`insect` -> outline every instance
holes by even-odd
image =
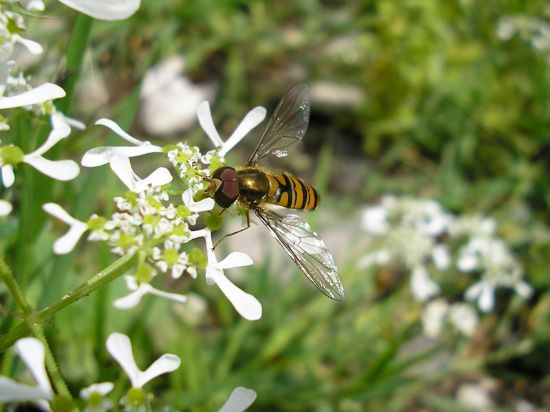
[[[276,206],[290,209],[313,210],[319,205],[319,196],[316,190],[308,183],[285,172],[275,173],[258,166],[258,161],[270,154],[280,157],[286,156],[304,137],[308,125],[310,109],[308,89],[306,85],[299,85],[294,87],[283,97],[269,121],[246,165],[234,168],[226,166],[218,168],[212,175],[209,191],[217,204],[226,210],[236,201],[246,212],[246,227],[231,234],[235,234],[250,228],[249,212],[252,210],[310,281],[327,296],[336,300],[344,300],[344,291],[334,259],[323,241],[311,228],[308,223],[296,214],[283,214],[276,210]]]

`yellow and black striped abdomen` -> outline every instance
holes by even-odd
[[[318,206],[320,198],[316,190],[309,184],[300,179],[288,174],[272,174],[266,173],[269,183],[269,188],[268,193],[264,201],[273,204],[289,208],[297,209],[312,210]]]

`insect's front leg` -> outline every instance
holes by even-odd
[[[246,215],[245,213],[246,223],[246,227],[243,228],[234,232],[227,234],[220,238],[214,245],[212,249],[213,251],[221,241],[230,236],[237,234],[246,230],[251,227],[250,222],[250,218],[249,214],[250,210],[246,208]],[[226,209],[225,209],[219,214],[223,213]]]

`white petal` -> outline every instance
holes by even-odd
[[[9,202],[2,200],[0,200],[0,217],[6,216],[10,214],[12,210],[12,206]]]
[[[78,242],[82,236],[88,229],[87,225],[81,222],[77,222],[72,225],[68,231],[54,242],[53,248],[54,254],[61,255],[69,253],[73,250]]]
[[[203,129],[213,143],[215,147],[220,147],[224,144],[222,140],[214,125],[211,115],[210,108],[208,101],[203,101],[197,108],[197,116],[200,124]]]
[[[226,269],[239,267],[248,266],[253,264],[251,257],[244,253],[240,252],[232,252],[224,259],[218,263],[217,267],[221,269]]]
[[[182,264],[174,264],[172,268],[171,273],[172,278],[177,279],[181,277],[183,273],[186,268],[186,266]]]
[[[133,357],[131,341],[127,336],[120,333],[113,333],[107,338],[106,345],[108,351],[111,355],[119,364],[129,377],[133,387],[139,387],[139,376],[142,372],[138,368]]]
[[[60,87],[51,83],[46,83],[28,91],[13,96],[5,97],[0,97],[0,109],[3,109],[19,107],[42,103],[51,100],[63,97],[66,95],[65,91]]]
[[[450,306],[449,312],[449,321],[458,331],[467,336],[472,336],[478,324],[478,317],[476,312],[469,304],[463,303],[455,303]]]
[[[71,131],[70,127],[65,123],[61,124],[54,124],[53,128],[50,132],[45,142],[37,149],[33,152],[30,153],[26,156],[41,156],[57,143],[69,135]],[[59,122],[56,120],[52,120],[55,123]]]
[[[43,344],[37,338],[24,338],[18,340],[15,344],[15,349],[18,355],[22,360],[40,387],[47,393],[53,393],[45,368],[45,353]]]
[[[442,299],[435,299],[426,305],[422,313],[422,321],[424,334],[429,337],[435,338],[439,336],[442,330],[444,321],[448,310],[448,305],[446,301]]]
[[[32,166],[45,175],[57,180],[64,181],[72,180],[78,176],[80,170],[78,164],[72,160],[48,160],[41,156],[33,155],[34,156],[26,155],[24,157],[24,162]]]
[[[467,253],[469,254],[463,254],[458,258],[457,263],[457,268],[462,272],[467,273],[477,269],[478,265],[478,261],[477,257],[472,254]]]
[[[68,127],[70,128],[65,116],[60,112],[56,110],[54,110],[50,117],[50,121],[52,126],[52,129],[64,129]]]
[[[422,302],[425,301],[439,293],[440,289],[438,285],[432,281],[425,267],[421,266],[414,268],[411,277],[411,289],[416,299]]]
[[[241,316],[248,320],[257,320],[261,318],[262,312],[262,307],[259,301],[253,296],[245,292],[232,283],[220,270],[216,274],[212,276],[216,284],[225,295]]]
[[[195,202],[190,208],[191,211],[199,213],[201,212],[208,211],[213,209],[215,205],[215,201],[211,198],[206,198],[198,202]]]
[[[23,401],[30,401],[47,399],[51,399],[52,395],[50,391],[45,391],[41,386],[32,387],[20,384],[10,379],[0,376],[0,403]]]
[[[160,167],[154,171],[148,176],[144,179],[136,182],[134,191],[139,193],[147,189],[165,185],[173,180],[173,178],[168,169],[164,167]]]
[[[58,0],[62,3],[74,9],[97,19],[106,20],[119,20],[126,19],[137,11],[140,6],[140,0]]]
[[[140,372],[138,378],[137,385],[132,386],[141,388],[141,387],[151,380],[160,375],[171,372],[179,368],[181,361],[179,357],[173,354],[164,354],[158,359],[144,372]]]
[[[444,245],[436,245],[432,250],[432,258],[435,265],[437,269],[442,270],[447,269],[450,265],[451,259],[448,248]]]
[[[514,286],[514,290],[523,298],[526,299],[530,298],[533,292],[533,290],[530,285],[529,286],[526,282],[520,281]]]
[[[111,392],[115,385],[111,382],[102,382],[104,383],[93,384],[86,388],[81,389],[80,394],[80,398],[87,400],[91,393],[98,393],[103,396]]]
[[[68,213],[59,205],[55,203],[46,203],[42,205],[42,209],[47,213],[53,216],[67,224],[72,225],[77,222],[80,223],[84,223],[74,218]]]
[[[483,284],[480,282],[476,282],[478,283],[473,284],[466,290],[464,295],[467,300],[473,300],[477,299],[480,295],[482,291]]]
[[[219,412],[240,412],[245,410],[252,405],[256,398],[257,397],[256,392],[250,389],[242,387],[236,387],[232,392],[230,396],[226,402],[222,407]]]
[[[5,165],[1,167],[2,179],[4,185],[7,189],[13,185],[15,178],[15,176],[12,165]]]
[[[25,0],[27,1],[23,1],[23,4],[26,9],[30,11],[44,11],[45,7],[45,6],[42,0]]]
[[[146,284],[139,285],[139,287],[129,294],[121,298],[117,299],[113,302],[113,306],[119,309],[129,309],[134,307],[138,305],[143,297],[148,293],[148,289]]]
[[[257,107],[248,112],[247,114],[233,133],[222,146],[222,148],[219,153],[222,158],[237,144],[254,128],[264,120],[266,115],[266,109],[262,107]]]
[[[84,130],[86,127],[85,123],[82,122],[78,120],[64,115],[60,113],[64,120],[66,124],[70,126],[80,130]]]
[[[157,153],[162,151],[162,148],[158,147],[147,142],[136,146],[103,146],[90,149],[84,155],[81,161],[81,164],[86,167],[95,167],[108,164],[114,156],[121,156],[129,158],[143,155],[151,153]]]
[[[180,56],[173,56],[156,65],[147,71],[143,79],[140,92],[142,98],[147,99],[158,93],[161,93],[171,87],[172,82],[176,80],[181,74],[184,68],[185,62],[184,58]]]
[[[182,194],[182,200],[185,205],[189,208],[194,204],[193,195],[193,190],[191,189],[186,189]]]
[[[17,34],[12,34],[12,38],[15,42],[20,44],[24,46],[31,54],[37,55],[42,54],[43,50],[42,46],[38,43],[32,40],[24,38]]]
[[[140,287],[139,286],[135,277],[136,276],[126,275],[125,274],[124,278],[126,285],[129,290],[134,291],[138,289]]]
[[[164,298],[175,301],[181,303],[183,303],[187,301],[187,297],[184,295],[166,292],[155,288],[151,286],[148,291],[149,294]]]
[[[113,171],[126,186],[130,190],[135,192],[137,182],[137,178],[135,173],[132,168],[130,161],[128,157],[119,155],[114,155],[111,159],[109,163],[110,166]]]
[[[372,206],[365,209],[362,214],[362,227],[369,233],[376,235],[381,235],[387,232],[388,226],[387,217],[388,213],[386,208],[382,206]]]
[[[129,142],[135,145],[140,145],[146,143],[133,137],[126,132],[117,124],[113,121],[105,118],[101,118],[96,121],[95,125],[102,125],[110,129],[124,139]]]
[[[486,313],[491,311],[494,307],[494,287],[488,284],[484,284],[482,288],[481,294],[478,301],[478,305],[481,310]]]
[[[185,59],[180,56],[173,56],[153,67],[144,76],[141,89],[141,108],[142,114],[140,118],[142,126],[151,134],[160,135],[172,134],[190,127],[195,123],[197,106],[203,101],[211,99],[214,95],[215,87],[211,85],[201,85],[195,84],[183,74]]]

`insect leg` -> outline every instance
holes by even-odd
[[[247,230],[251,226],[250,223],[249,210],[246,210],[246,227],[243,228],[231,233],[225,235],[218,240],[214,245],[212,249],[213,250],[215,249],[220,242],[226,238]]]

